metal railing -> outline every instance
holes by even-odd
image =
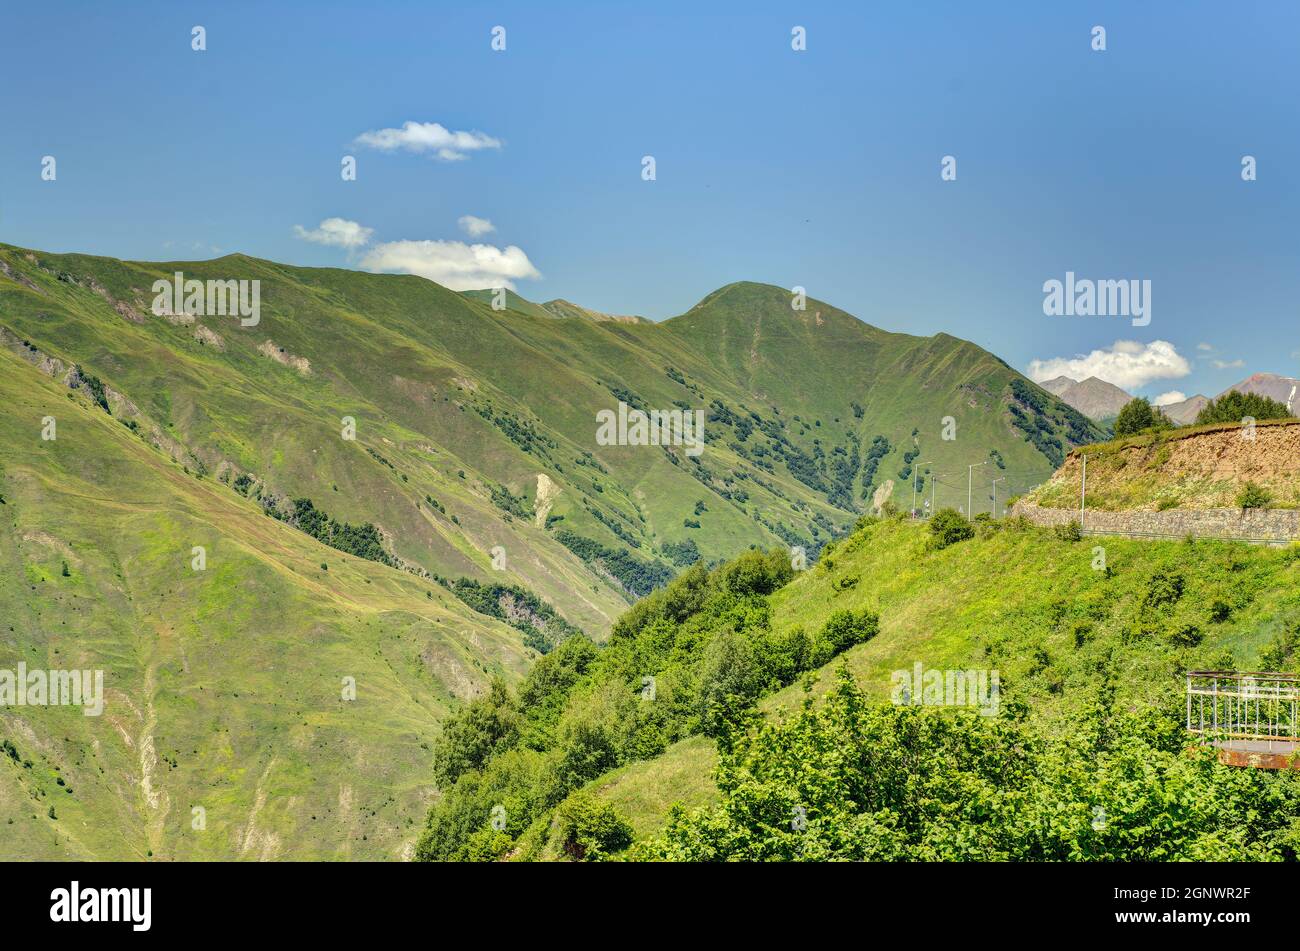
[[[1187,673],[1187,729],[1191,732],[1235,739],[1300,741],[1300,721],[1296,718],[1300,707],[1300,677],[1276,672],[1250,672],[1192,671]]]

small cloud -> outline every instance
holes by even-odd
[[[295,235],[300,239],[314,243],[351,249],[366,245],[374,233],[374,229],[362,226],[357,222],[335,217],[322,220],[316,229],[308,230],[299,225],[294,226]]]
[[[471,215],[463,215],[458,220],[458,224],[462,231],[472,238],[476,238],[496,231],[495,227],[490,220]]]
[[[406,121],[400,129],[388,128],[364,132],[354,140],[355,144],[390,152],[398,149],[418,153],[432,153],[442,161],[459,161],[469,157],[468,153],[486,149],[499,149],[502,143],[498,139],[478,131],[452,131],[437,123],[422,123]]]
[[[1164,393],[1157,396],[1151,401],[1153,406],[1165,406],[1185,401],[1187,399],[1186,394],[1180,391],[1175,390]]]
[[[1202,342],[1196,345],[1196,349],[1203,352],[1209,352],[1213,351],[1214,347],[1208,343]]]
[[[1169,341],[1158,340],[1147,343],[1119,340],[1108,349],[1096,349],[1085,355],[1081,354],[1071,358],[1054,358],[1030,361],[1027,373],[1036,382],[1041,382],[1063,375],[1080,381],[1093,376],[1126,390],[1133,390],[1158,379],[1174,379],[1190,375],[1191,366]]]
[[[406,273],[421,276],[455,291],[504,287],[514,290],[516,280],[537,278],[541,276],[522,249],[515,246],[500,248],[489,245],[440,240],[405,240],[378,244],[369,250],[359,264],[372,272]]]
[[[1213,366],[1217,369],[1234,369],[1244,367],[1244,360],[1239,359],[1228,361],[1217,359],[1211,361]]]

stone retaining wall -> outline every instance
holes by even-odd
[[[1187,536],[1227,538],[1254,541],[1266,541],[1280,544],[1300,539],[1300,509],[1230,509],[1107,512],[1098,510],[1087,510],[1081,527],[1087,532],[1102,534],[1122,534],[1155,537],[1183,538]],[[1013,505],[1010,515],[1023,516],[1036,525],[1055,526],[1081,521],[1078,509],[1043,508],[1023,500]]]

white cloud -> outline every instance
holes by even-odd
[[[1217,370],[1242,368],[1245,364],[1243,359],[1237,359],[1228,361],[1216,359],[1210,362]]]
[[[1030,361],[1027,374],[1036,382],[1042,382],[1063,374],[1079,381],[1093,375],[1118,387],[1131,391],[1155,380],[1181,378],[1191,373],[1191,366],[1185,358],[1179,354],[1172,343],[1160,339],[1146,344],[1135,341],[1118,340],[1108,349],[1096,349],[1085,355],[1077,355],[1072,358],[1054,358]]]
[[[504,287],[514,289],[516,280],[541,277],[522,249],[515,246],[500,248],[489,245],[440,240],[403,240],[374,245],[360,262],[362,267],[373,272],[389,272],[415,274],[457,291],[473,289]]]
[[[458,224],[462,231],[472,238],[476,238],[495,231],[495,227],[490,220],[471,215],[463,215],[458,220]]]
[[[1196,345],[1196,349],[1200,351],[1207,352],[1213,351],[1213,346],[1205,342],[1201,342]]]
[[[356,144],[386,151],[403,150],[419,153],[430,152],[445,161],[456,161],[468,158],[468,153],[484,149],[499,149],[502,143],[497,139],[479,131],[452,131],[437,123],[422,123],[406,121],[400,129],[388,128],[364,132],[354,140]]]
[[[1156,406],[1165,406],[1185,401],[1187,399],[1186,394],[1180,391],[1174,390],[1156,396],[1151,402]]]
[[[294,226],[295,235],[303,240],[319,244],[349,248],[356,248],[366,244],[375,231],[371,228],[365,227],[356,222],[332,216],[322,221],[316,229],[308,230],[299,225]]]

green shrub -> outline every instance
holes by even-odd
[[[625,849],[633,842],[632,827],[619,815],[612,805],[599,803],[587,792],[576,792],[567,798],[556,810],[556,823],[562,849],[566,856],[579,861],[599,861]]]
[[[1059,539],[1069,542],[1079,542],[1082,538],[1082,531],[1078,520],[1072,520],[1067,523],[1055,526],[1054,533]]]
[[[751,551],[743,554],[720,569],[719,579],[723,589],[737,596],[760,595],[769,594],[788,583],[795,574],[788,553],[780,549],[774,549],[769,552]]]
[[[857,644],[866,642],[874,637],[879,631],[878,615],[865,609],[859,612],[840,610],[833,613],[828,619],[814,642],[812,663],[814,667],[822,666],[847,649]]]
[[[1238,494],[1236,500],[1238,506],[1243,509],[1259,509],[1266,508],[1271,500],[1271,495],[1263,488],[1252,481],[1248,481],[1242,488]]]
[[[974,537],[974,529],[962,514],[951,508],[944,508],[934,514],[929,523],[933,546],[939,550],[956,543]]]
[[[500,860],[513,844],[513,839],[505,833],[491,828],[485,828],[470,835],[467,841],[467,860],[473,862],[492,862]]]

